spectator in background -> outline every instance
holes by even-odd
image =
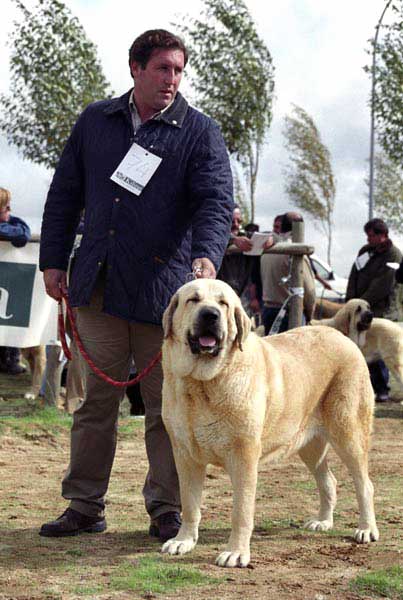
[[[253,264],[252,258],[241,253],[248,251],[252,248],[252,243],[241,228],[243,220],[239,205],[235,205],[233,212],[230,237],[227,250],[233,248],[237,248],[241,252],[226,253],[223,259],[220,269],[217,274],[217,279],[224,281],[231,286],[240,297],[242,296],[250,282],[251,271]]]
[[[248,297],[248,303],[250,311],[254,316],[256,320],[260,323],[262,306],[263,306],[262,299],[262,286],[260,272],[260,256],[252,256],[252,267],[250,277],[250,283],[247,291]],[[244,229],[248,238],[252,237],[254,232],[259,232],[259,225],[255,223],[248,223]]]
[[[402,255],[400,251],[388,237],[389,230],[387,224],[381,219],[375,218],[364,224],[364,230],[367,236],[367,244],[360,249],[349,276],[346,295],[346,301],[355,298],[361,298],[369,302],[375,317],[383,317],[389,308],[391,295],[395,284],[395,269],[392,267],[393,263],[401,263]],[[388,384],[389,376],[388,371],[383,361],[379,360],[369,364],[369,369],[372,383],[376,396],[377,402],[385,402],[389,400],[389,389]]]
[[[259,269],[259,257],[246,255],[242,253],[251,250],[252,244],[250,238],[254,231],[259,231],[259,226],[253,223],[248,224],[245,229],[241,229],[243,219],[239,205],[234,206],[230,238],[226,253],[222,262],[221,267],[217,275],[217,279],[224,281],[231,286],[241,299],[244,308],[250,316],[260,312],[261,296],[261,289]],[[235,252],[236,248],[242,252]]]
[[[400,265],[396,272],[396,282],[400,284],[403,284],[403,260],[400,264]]]
[[[260,259],[261,269],[261,275],[263,291],[263,323],[265,327],[265,334],[268,335],[275,320],[283,304],[289,295],[287,287],[282,281],[283,278],[287,278],[290,271],[291,257],[284,254],[263,254]],[[310,321],[314,307],[315,301],[315,289],[314,278],[308,258],[304,257],[303,266],[304,300],[304,314],[307,321]],[[281,216],[280,234],[275,236],[275,242],[291,242],[292,224],[295,221],[303,221],[302,217],[299,213],[293,212],[288,212]],[[279,332],[287,331],[288,327],[288,304],[287,306],[286,313],[282,321]]]
[[[0,187],[0,240],[9,242],[16,247],[24,247],[29,240],[31,235],[29,226],[21,219],[11,215],[11,195],[10,191],[4,188]],[[8,374],[17,375],[25,372],[26,370],[20,363],[20,349],[13,347],[0,347],[0,371],[4,372]]]
[[[25,246],[31,237],[30,227],[20,218],[11,215],[11,193],[6,189],[0,187],[0,240],[11,242],[14,247],[21,247]]]

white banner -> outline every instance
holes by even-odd
[[[57,303],[46,294],[43,282],[43,277],[38,267],[39,257],[39,243],[31,242],[22,248],[16,248],[9,242],[0,242],[0,346],[29,347],[54,342],[57,338]]]

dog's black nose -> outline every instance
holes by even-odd
[[[367,311],[363,313],[361,317],[361,321],[364,323],[369,324],[372,322],[373,318],[373,314],[371,311]]]
[[[206,307],[202,308],[199,314],[199,320],[208,325],[212,325],[214,324],[219,320],[220,316],[220,312],[217,308],[213,307]]]

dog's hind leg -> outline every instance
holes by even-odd
[[[333,474],[329,469],[326,457],[329,445],[325,440],[319,437],[315,437],[299,451],[299,455],[315,478],[318,488],[320,499],[320,507],[318,517],[310,519],[305,523],[304,527],[311,530],[320,531],[325,531],[331,529],[333,525],[333,513],[337,500],[336,487],[337,481]]]
[[[349,438],[346,444],[332,443],[332,445],[341,459],[346,465],[353,478],[360,514],[358,527],[355,533],[355,540],[359,543],[366,543],[378,540],[379,534],[375,517],[373,500],[374,492],[373,485],[368,475],[368,460],[367,451],[359,441],[361,432],[357,431],[352,438]]]

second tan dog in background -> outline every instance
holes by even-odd
[[[403,388],[403,329],[395,323],[385,318],[373,318],[369,303],[361,299],[352,299],[342,306],[332,318],[311,321],[311,325],[323,325],[332,327],[342,332],[359,346],[368,364],[381,358]]]
[[[30,347],[21,349],[22,355],[29,365],[31,373],[31,390],[25,394],[25,398],[30,399],[36,398],[39,394],[41,386],[42,380],[46,365],[46,361],[45,346],[40,345],[38,346]]]

